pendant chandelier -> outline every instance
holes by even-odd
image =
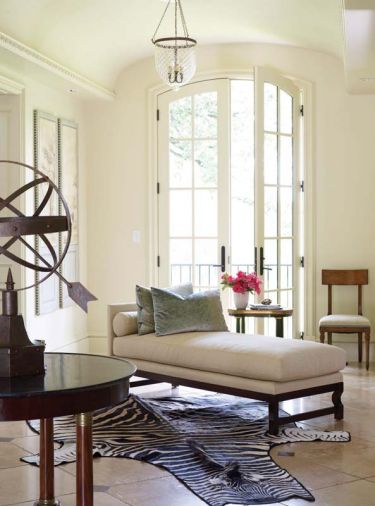
[[[181,0],[169,0],[163,14],[152,38],[152,42],[155,47],[155,64],[157,72],[163,81],[177,91],[183,85],[189,82],[195,74],[196,68],[195,51],[194,51],[197,41],[189,36],[184,14],[182,9]],[[169,8],[171,3],[174,3],[174,36],[158,38],[156,37]],[[179,23],[182,27],[179,36]]]

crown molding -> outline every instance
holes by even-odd
[[[0,74],[0,94],[11,94],[18,95],[22,94],[22,93],[24,89],[24,85],[19,83]]]
[[[110,99],[115,98],[115,92],[104,87],[61,64],[13,38],[2,32],[0,32],[0,47],[5,49],[37,65],[62,78],[71,82],[93,94],[101,98]]]

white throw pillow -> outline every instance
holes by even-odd
[[[133,334],[137,334],[138,331],[137,314],[136,310],[131,312],[121,312],[117,313],[113,319],[113,328],[114,334],[118,337],[120,337]]]

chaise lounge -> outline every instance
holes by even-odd
[[[276,435],[281,425],[330,414],[334,414],[336,419],[343,419],[343,405],[341,401],[343,390],[343,378],[340,371],[346,366],[345,352],[341,349],[333,346],[328,347],[320,343],[255,335],[250,335],[227,332],[190,332],[159,337],[149,334],[141,336],[135,333],[123,335],[118,325],[114,333],[114,317],[119,314],[126,315],[137,310],[136,304],[110,304],[108,308],[108,354],[128,359],[137,366],[137,375],[145,380],[134,383],[134,386],[145,384],[164,382],[265,401],[269,407],[269,433]],[[279,402],[319,394],[332,392],[332,406],[288,416],[279,416]]]

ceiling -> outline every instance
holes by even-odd
[[[123,69],[137,60],[152,54],[153,48],[150,40],[166,4],[166,0],[0,0],[0,31],[9,38],[0,35],[0,62],[8,62],[7,52],[11,52],[15,58],[14,65],[21,65],[22,57],[29,62],[23,66],[29,68],[35,64],[52,70],[71,81],[75,80],[99,94],[113,96],[116,80]],[[190,33],[200,44],[253,42],[283,44],[317,50],[336,56],[344,61],[349,92],[362,93],[375,93],[375,0],[183,0],[183,5]],[[162,30],[161,35],[168,35],[166,30]],[[46,57],[54,61],[46,63]]]
[[[109,90],[113,90],[117,78],[123,68],[141,58],[152,54],[153,48],[150,40],[166,5],[165,0],[0,0],[0,31]],[[341,0],[183,0],[183,5],[190,33],[201,44],[236,42],[259,42],[291,45],[323,51],[343,58]]]

